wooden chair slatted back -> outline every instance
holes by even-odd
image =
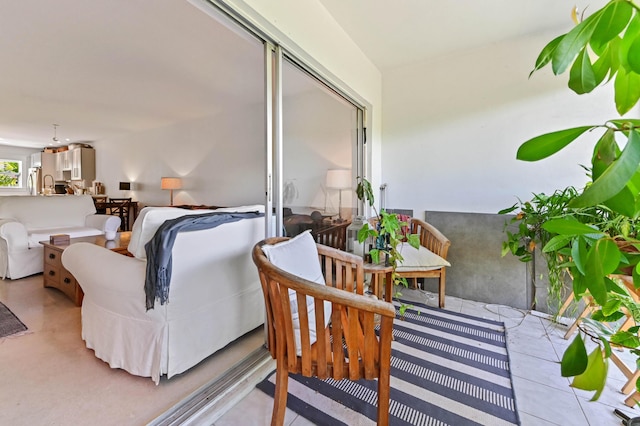
[[[410,225],[412,234],[418,234],[420,239],[420,245],[428,249],[442,258],[446,259],[449,247],[451,243],[439,230],[430,224],[419,219],[411,218]]]

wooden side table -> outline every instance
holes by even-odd
[[[373,293],[380,301],[382,298],[382,284],[384,283],[384,297],[387,302],[391,302],[393,294],[392,293],[393,279],[392,281],[393,268],[392,266],[388,266],[384,264],[364,263],[364,273],[371,273],[371,285]],[[380,281],[384,279],[384,282]]]
[[[115,240],[106,240],[104,235],[74,238],[70,239],[69,244],[52,244],[48,241],[43,241],[39,242],[44,246],[44,251],[43,286],[48,287],[55,288],[61,291],[78,306],[81,306],[84,294],[73,275],[65,269],[61,262],[61,257],[63,252],[69,245],[80,242],[87,242],[104,247],[121,254],[128,255],[127,248],[130,240],[131,232],[122,232],[117,234]]]

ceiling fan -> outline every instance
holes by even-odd
[[[53,124],[54,131],[54,135],[52,139],[55,142],[59,142],[59,139],[57,137],[57,127],[60,125],[56,124]]]

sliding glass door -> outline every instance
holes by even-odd
[[[242,129],[263,130],[263,136],[255,138],[250,145],[242,146],[238,154],[246,159],[231,171],[238,178],[232,180],[238,184],[253,187],[246,193],[264,193],[267,214],[267,235],[292,235],[309,228],[311,212],[316,219],[319,213],[323,221],[348,220],[356,211],[360,212],[354,191],[357,176],[364,176],[365,153],[363,121],[364,108],[312,67],[281,47],[272,37],[220,0],[190,0],[191,3],[237,34],[238,38],[263,44],[263,63],[264,87],[260,89],[255,84],[245,85],[256,91],[253,102],[244,109]],[[259,63],[249,67],[245,66],[231,74],[234,78],[246,74],[253,77],[260,68]],[[231,46],[228,56],[215,58],[223,64],[233,61],[240,62]],[[298,227],[285,223],[285,217],[301,215],[295,223],[308,222]],[[230,145],[237,145],[237,141],[230,141]],[[245,167],[250,158],[251,167]],[[259,120],[256,112],[263,116]]]
[[[307,229],[317,229],[328,224],[350,220],[356,206],[354,192],[356,178],[360,173],[357,162],[359,118],[358,108],[331,89],[297,63],[285,57],[282,63],[282,158],[281,167],[283,180],[282,201],[284,219],[284,232],[289,236],[293,236]]]

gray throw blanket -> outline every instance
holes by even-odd
[[[178,232],[184,232],[202,230],[216,227],[225,223],[235,222],[243,219],[260,217],[265,215],[258,212],[236,213],[218,213],[214,212],[196,215],[188,215],[165,221],[158,229],[151,240],[145,246],[147,262],[145,286],[146,302],[146,310],[153,309],[156,298],[162,305],[168,302],[172,265],[172,249]]]

